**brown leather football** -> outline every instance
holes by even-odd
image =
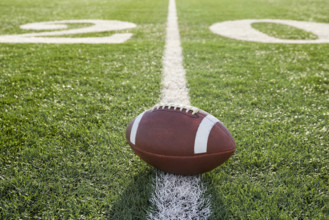
[[[193,175],[203,173],[212,170],[227,160],[235,151],[235,143],[230,133],[220,121],[210,114],[194,107],[185,107],[170,105],[159,105],[138,115],[129,125],[126,131],[126,137],[128,142],[136,154],[146,162],[155,167],[166,172],[183,175]]]

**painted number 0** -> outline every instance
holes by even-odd
[[[285,20],[261,19],[248,19],[246,20],[227,21],[213,24],[209,29],[214,33],[226,37],[238,40],[247,41],[266,43],[279,43],[294,44],[325,43],[329,43],[329,24],[325,23],[307,22],[303,21]],[[253,23],[259,23],[257,22],[275,23],[287,25],[295,27],[312,33],[318,36],[318,39],[312,40],[290,40],[280,39],[273,37],[267,35],[255,29],[250,25]]]
[[[117,33],[110,36],[102,37],[79,37],[75,38],[65,37],[50,37],[53,36],[72,35],[77,34],[94,33],[128,29],[136,27],[134,23],[112,20],[63,20],[61,21],[54,21],[34,23],[25,24],[20,26],[21,29],[30,30],[57,30],[59,31],[53,31],[34,33],[30,33],[15,35],[4,35],[0,36],[0,43],[41,43],[72,44],[76,43],[93,44],[109,44],[122,43],[126,41],[131,38],[132,34],[130,33]],[[92,26],[80,28],[64,30],[59,30],[60,29],[66,29],[68,28],[66,24],[76,24],[78,23],[88,23],[93,24]]]

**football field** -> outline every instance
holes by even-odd
[[[156,187],[157,172],[133,153],[125,138],[127,125],[140,113],[167,99],[163,97],[163,77],[166,67],[167,24],[169,0],[28,0],[0,0],[0,219],[148,219],[157,209],[151,199]],[[209,112],[225,124],[236,142],[236,152],[228,161],[212,171],[199,176],[205,191],[202,196],[210,203],[210,219],[329,219],[329,4],[328,0],[175,0],[182,53],[182,66],[186,79],[187,95],[172,89],[186,103]],[[194,219],[209,218],[205,215]]]

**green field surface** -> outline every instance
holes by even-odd
[[[0,43],[0,219],[146,219],[146,214],[151,205],[149,199],[153,189],[152,185],[154,170],[134,155],[125,138],[125,131],[129,122],[141,112],[159,102],[168,0],[162,0],[83,0],[28,0],[0,0],[0,35],[28,33],[37,31],[20,30],[19,26],[27,23],[62,20],[92,19],[117,20],[135,23],[138,27],[127,30],[94,34],[67,36],[106,36],[115,33],[133,33],[132,38],[123,44],[10,44]],[[220,21],[244,19],[283,19],[329,23],[329,5],[327,0],[246,0],[176,0],[186,72],[192,105],[205,110],[221,120],[231,132],[236,142],[237,150],[234,156],[218,168],[202,176],[211,202],[212,214],[211,219],[329,219],[329,44],[267,44],[239,41],[219,36],[209,31],[209,26]],[[252,26],[267,34],[281,39],[315,39],[314,34],[284,25],[259,23]],[[77,28],[85,25],[70,25]]]
[[[192,104],[211,113],[223,122],[231,132],[237,144],[237,150],[234,156],[222,166],[203,176],[212,196],[212,219],[329,219],[329,64],[328,60],[329,44],[268,44],[238,41],[216,35],[209,31],[209,26],[215,23],[228,20],[251,19],[272,19],[297,20],[329,23],[329,1],[267,1],[263,0],[239,1],[212,1],[183,0],[177,1],[178,15],[184,54],[184,64],[186,69]],[[284,25],[255,23],[255,28],[272,36],[284,39],[314,39],[310,33]],[[302,37],[293,37],[297,34]]]

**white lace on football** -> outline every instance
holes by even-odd
[[[192,114],[195,114],[199,112],[199,109],[195,107],[191,106],[185,106],[174,104],[158,104],[153,107],[153,110],[158,109],[165,109],[167,107],[168,109],[173,108],[175,109],[173,110],[179,109],[181,111],[185,110],[187,114],[190,111],[192,111]]]

